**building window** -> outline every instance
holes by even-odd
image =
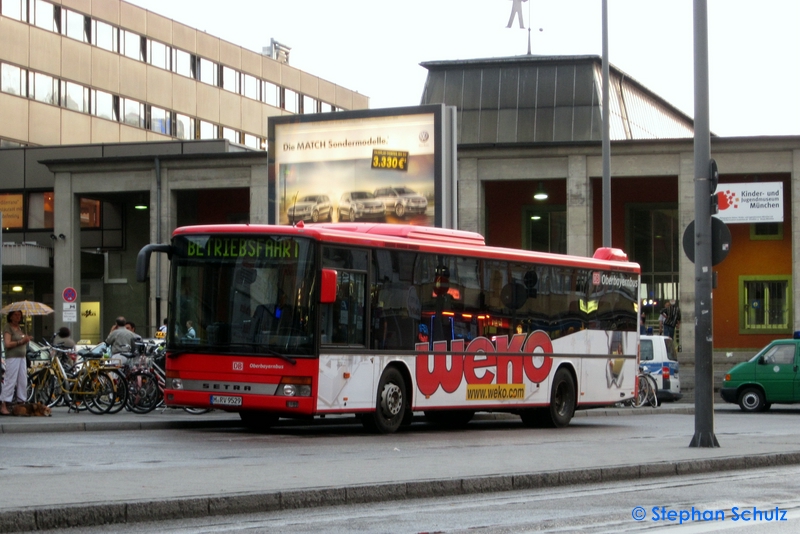
[[[180,75],[191,78],[196,78],[196,70],[195,72],[196,59],[193,55],[181,50],[175,49],[173,51],[173,70]]]
[[[259,89],[259,80],[253,76],[247,74],[243,74],[243,94],[247,97],[256,100],[260,100]]]
[[[156,67],[167,70],[171,70],[170,67],[171,47],[156,41],[148,40],[149,47],[148,60],[150,64]]]
[[[783,240],[783,223],[775,222],[771,222],[769,223],[754,223],[750,224],[750,236],[751,240]]]
[[[135,60],[142,61],[146,61],[146,39],[143,39],[140,35],[126,30],[120,30],[122,35],[122,49],[120,52],[127,57]]]
[[[144,105],[137,101],[130,99],[125,98],[121,99],[122,111],[122,122],[129,125],[142,128],[145,126],[145,120]]]
[[[98,117],[114,121],[118,121],[119,113],[119,97],[113,95],[99,90],[92,90],[92,99],[91,106],[92,114]]]
[[[20,21],[27,22],[27,8],[28,4],[27,0],[2,0],[0,3],[1,9],[0,13],[5,17],[11,18]]]
[[[123,205],[86,198],[80,198],[81,245],[82,248],[118,249],[124,247],[123,214]]]
[[[91,30],[90,18],[70,10],[62,9],[62,27],[66,36],[82,42],[91,42],[90,36]]]
[[[255,149],[260,149],[260,139],[256,136],[250,134],[244,133],[243,136],[243,142],[245,146]]]
[[[195,119],[191,117],[181,114],[175,114],[175,129],[174,136],[180,139],[195,139]]]
[[[48,2],[41,0],[34,0],[33,7],[33,23],[38,27],[53,32],[60,33],[61,19],[61,6],[56,6]]]
[[[50,229],[54,227],[54,212],[53,191],[33,193],[28,194],[27,228],[31,229]]]
[[[226,127],[222,127],[222,138],[227,140],[233,143],[239,143],[239,134],[236,130]]]
[[[284,92],[283,109],[293,113],[299,113],[299,94],[291,89],[284,88]]]
[[[32,88],[32,95],[34,99],[40,102],[57,105],[59,101],[58,94],[58,81],[52,77],[41,73],[29,73],[29,84]]]
[[[682,250],[679,243],[680,233],[677,205],[671,204],[633,204],[628,206],[626,216],[626,245],[631,261],[639,263],[641,270],[641,279],[640,296],[643,311],[647,314],[647,321],[656,321],[665,300],[679,299],[679,261]]]
[[[274,107],[280,107],[280,89],[277,85],[264,80],[262,90],[262,96],[261,101],[265,103]]]
[[[150,113],[149,130],[167,135],[172,135],[172,123],[171,118],[172,114],[171,112],[154,106],[150,106]]]
[[[218,125],[205,121],[200,120],[199,123],[199,139],[218,139]]]
[[[4,229],[19,229],[23,228],[23,194],[0,194],[0,211],[3,215],[2,222]]]
[[[791,297],[791,275],[785,276],[740,276],[739,281],[740,315],[740,333],[744,334],[783,333],[791,333],[792,320]]]
[[[61,90],[62,98],[62,106],[74,111],[85,113],[89,113],[89,89],[77,84],[70,82],[61,82],[62,86]]]
[[[119,52],[119,40],[118,29],[111,25],[96,19],[93,23],[94,27],[92,34],[93,39],[92,44],[109,51],[115,52]]]
[[[329,112],[331,112],[335,110],[334,106],[328,103],[324,102],[320,102],[320,111],[324,113]]]
[[[231,92],[238,93],[240,92],[239,73],[235,70],[226,66],[222,66],[222,87],[227,90]]]
[[[312,114],[318,112],[317,105],[317,100],[307,95],[302,95],[302,114]]]
[[[27,97],[27,92],[25,83],[25,79],[27,71],[16,66],[3,63],[0,67],[0,89],[3,92],[19,96]]]
[[[204,58],[199,58],[199,75],[198,79],[202,82],[211,85],[218,86],[219,78],[219,68],[217,64]]]
[[[536,251],[565,254],[567,245],[566,212],[564,206],[526,206],[523,211],[523,237],[526,249]]]

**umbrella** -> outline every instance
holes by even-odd
[[[10,304],[0,309],[0,315],[6,315],[11,312],[16,311],[21,311],[25,315],[47,315],[55,312],[52,308],[42,303],[30,301],[19,301]]]

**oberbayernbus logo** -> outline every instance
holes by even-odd
[[[242,371],[244,370],[244,366],[243,362],[240,362],[234,361],[232,365],[234,371]]]

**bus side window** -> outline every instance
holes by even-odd
[[[338,271],[338,281],[337,300],[323,309],[323,321],[320,334],[325,329],[325,336],[330,336],[331,342],[336,344],[359,345],[365,345],[366,274],[343,271]],[[328,315],[326,308],[331,311]]]

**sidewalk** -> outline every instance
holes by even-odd
[[[793,423],[798,410],[790,406],[763,414],[740,414],[737,405],[721,404],[715,407],[720,448],[688,448],[694,405],[679,403],[654,408],[613,408],[577,412],[573,427],[551,431],[525,430],[515,427],[479,430],[465,439],[464,431],[442,432],[430,429],[380,436],[361,434],[362,438],[344,440],[339,432],[302,433],[274,431],[262,438],[237,431],[218,435],[233,448],[220,455],[215,449],[197,447],[205,461],[169,458],[127,466],[104,462],[98,468],[77,463],[65,468],[49,465],[32,472],[29,466],[3,462],[6,484],[16,470],[28,473],[24,487],[0,506],[0,532],[30,531],[81,526],[152,521],[358,503],[528,489],[800,464],[800,426]],[[58,407],[51,418],[0,417],[0,429],[3,434],[163,429],[242,428],[237,414],[216,412],[196,416],[176,409],[137,415],[124,412],[113,415],[75,414]],[[56,491],[80,472],[82,489],[77,493]],[[315,421],[320,426],[356,421],[351,416]],[[479,414],[476,420],[517,418],[506,414]],[[187,432],[175,445],[179,450],[193,439]],[[134,490],[149,480],[146,499]],[[650,416],[659,423],[642,425],[639,415]],[[280,426],[309,425],[305,422],[281,421]],[[117,476],[108,480],[107,469],[113,469]],[[130,477],[143,482],[122,483]]]

